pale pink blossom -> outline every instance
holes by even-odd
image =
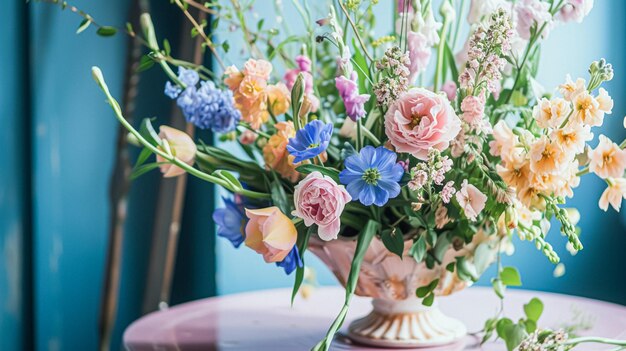
[[[308,227],[314,224],[318,225],[318,234],[321,239],[328,241],[337,238],[341,224],[340,217],[344,209],[347,202],[351,201],[351,197],[343,185],[339,185],[331,178],[316,171],[311,173],[297,184],[294,189],[294,201],[295,209],[292,213],[292,215],[303,219],[305,225]]]
[[[626,199],[626,179],[622,178],[616,179],[610,179],[608,186],[602,194],[599,201],[599,206],[603,211],[607,211],[609,204],[617,211],[619,212],[620,210],[622,199]]]
[[[566,4],[563,6],[559,12],[559,17],[562,21],[567,22],[573,21],[574,22],[581,23],[585,17],[589,14],[594,5],[594,0],[568,0]]]
[[[604,135],[600,135],[598,145],[590,154],[590,162],[589,167],[590,171],[604,179],[611,178],[619,178],[623,177],[626,166],[626,151],[621,149],[619,146]]]
[[[472,221],[476,221],[478,215],[481,213],[485,206],[488,197],[484,194],[477,188],[473,185],[469,184],[465,178],[462,183],[461,189],[456,193],[456,198],[459,204],[463,210],[466,217]]]
[[[441,89],[446,95],[450,101],[454,101],[456,97],[457,90],[457,86],[455,82],[453,81],[448,81],[443,84]]]
[[[550,9],[550,4],[540,0],[521,0],[515,4],[515,9],[517,24],[517,31],[520,37],[524,39],[529,39],[530,37],[531,27],[536,26],[536,28],[540,28],[545,25],[542,35],[543,38],[547,37],[551,25],[552,17],[549,11]]]
[[[507,2],[503,0],[472,0],[470,6],[469,12],[467,18],[468,23],[472,24],[476,24],[480,22],[499,8],[507,6]]]
[[[551,100],[544,98],[542,98],[534,108],[533,111],[533,118],[537,121],[537,125],[542,128],[559,128],[571,112],[571,106],[569,102],[561,98],[555,98]]]
[[[443,96],[421,88],[414,88],[401,95],[390,107],[385,115],[385,132],[397,152],[406,152],[421,160],[427,160],[429,149],[433,148],[442,151],[448,148],[450,141],[454,139],[461,129],[460,120],[447,99]]]
[[[456,190],[454,187],[454,181],[450,181],[446,183],[446,184],[443,188],[440,194],[443,202],[447,204],[448,203],[449,203],[452,197],[456,192]]]
[[[240,136],[239,139],[240,143],[244,145],[249,145],[253,144],[256,140],[258,136],[255,132],[248,130],[244,130]]]
[[[177,159],[189,165],[193,165],[197,149],[195,144],[189,135],[184,132],[168,126],[161,126],[159,130],[159,136],[162,140],[162,144],[159,148],[167,152],[166,148]],[[166,178],[179,176],[185,173],[185,170],[177,166],[170,163],[157,154],[156,158],[157,162],[161,163],[160,168],[161,171]],[[167,142],[167,146],[163,145]]]
[[[432,50],[431,46],[426,37],[422,33],[410,31],[407,36],[408,48],[410,63],[408,67],[410,73],[408,78],[410,84],[414,83],[418,75],[426,70],[427,67],[430,60]]]

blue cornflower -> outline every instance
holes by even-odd
[[[192,86],[196,86],[199,81],[199,75],[195,70],[191,69],[187,69],[179,66],[178,73],[178,78],[184,85],[188,87]]]
[[[244,229],[246,221],[246,217],[244,215],[243,208],[230,199],[223,198],[225,207],[216,209],[213,213],[212,217],[217,225],[217,235],[227,239],[232,243],[235,248],[238,248],[244,240]]]
[[[303,267],[303,262],[300,256],[299,251],[295,244],[293,248],[290,252],[282,261],[275,263],[279,267],[283,267],[286,274],[288,275],[292,273],[297,267]]]
[[[164,93],[167,96],[172,99],[174,99],[178,97],[182,91],[182,89],[177,85],[172,84],[170,81],[167,81],[165,86]]]
[[[346,185],[346,189],[353,199],[358,199],[364,205],[368,206],[374,204],[378,206],[382,206],[387,203],[390,198],[394,198],[399,194],[401,189],[399,183],[404,173],[403,167],[396,163],[397,154],[381,146],[376,148],[372,146],[366,146],[358,153],[346,158],[344,163],[345,169],[339,173],[339,177],[342,184]]]
[[[325,124],[318,120],[314,120],[304,126],[303,129],[297,131],[295,138],[290,138],[287,147],[288,152],[296,158],[292,162],[297,163],[316,157],[327,149],[332,135],[333,129],[332,123]]]

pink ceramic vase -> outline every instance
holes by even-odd
[[[373,298],[373,310],[366,316],[351,323],[349,327],[349,336],[356,341],[368,345],[390,348],[407,348],[443,345],[455,342],[466,335],[468,329],[459,321],[445,315],[439,310],[436,299],[432,307],[423,306],[421,299],[416,297],[416,289],[439,279],[439,283],[435,291],[435,296],[446,296],[467,287],[471,284],[458,278],[457,273],[446,270],[446,266],[460,256],[464,256],[468,261],[472,262],[477,247],[482,244],[481,255],[488,255],[487,262],[492,263],[495,259],[500,239],[496,235],[488,236],[481,232],[474,236],[474,241],[457,251],[448,243],[441,263],[429,269],[424,262],[418,263],[408,253],[412,244],[412,240],[405,241],[403,260],[387,249],[378,237],[374,238],[364,257],[356,289],[356,295]],[[339,239],[327,242],[312,237],[309,243],[309,250],[317,256],[330,268],[341,284],[345,286],[356,247],[356,241],[340,237]]]

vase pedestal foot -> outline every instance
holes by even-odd
[[[363,318],[356,320],[350,324],[348,335],[351,339],[359,343],[367,345],[390,348],[413,348],[439,346],[453,343],[461,339],[468,333],[464,324],[457,320],[444,315],[437,306],[427,307],[422,305],[420,300],[415,299],[397,301],[374,299],[372,303],[374,307],[373,311]]]

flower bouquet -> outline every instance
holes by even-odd
[[[504,299],[505,287],[521,285],[517,269],[500,265],[500,254],[509,251],[514,234],[534,244],[555,265],[560,260],[547,239],[551,219],[557,219],[572,251],[583,249],[577,229],[578,212],[563,207],[584,174],[591,173],[605,180],[608,186],[599,201],[601,209],[618,208],[626,192],[626,143],[617,144],[601,134],[595,149],[593,131],[613,109],[613,101],[601,84],[613,78],[612,66],[601,60],[592,63],[587,77],[566,80],[552,92],[544,92],[536,78],[540,43],[560,22],[581,22],[591,9],[593,0],[569,0],[471,1],[468,13],[463,1],[442,0],[437,16],[430,0],[375,1],[342,0],[323,3],[323,15],[316,18],[306,1],[292,1],[307,31],[286,37],[280,28],[268,28],[262,19],[253,27],[247,17],[254,3],[172,1],[194,25],[193,35],[199,35],[219,66],[214,69],[172,58],[167,43],[160,47],[148,13],[141,16],[141,35],[130,26],[124,31],[141,39],[150,50],[144,61],[158,63],[169,77],[164,93],[178,104],[189,124],[218,133],[220,141],[239,146],[240,152],[202,142],[196,143],[184,132],[162,125],[157,133],[147,118],[138,129],[127,122],[97,67],[92,72],[119,120],[130,132],[129,139],[142,148],[133,177],[158,167],[166,178],[187,173],[223,187],[232,194],[213,215],[219,234],[238,248],[242,244],[296,277],[292,296],[296,295],[304,279],[305,251],[313,251],[331,268],[346,290],[345,302],[324,339],[312,349],[327,351],[336,332],[343,324],[353,294],[374,297],[374,312],[350,326],[350,336],[365,343],[395,347],[437,345],[451,342],[466,334],[465,326],[435,309],[435,296],[450,294],[472,284],[495,261],[498,267],[492,280],[494,293]],[[569,349],[590,339],[568,339],[564,332],[539,329],[536,324],[544,305],[535,298],[525,307],[526,317],[516,322],[499,314],[485,323],[484,342],[495,336],[505,340],[508,350]],[[231,30],[241,32],[250,58],[239,67],[222,63],[230,45],[213,42],[212,31],[225,23]],[[377,7],[384,6],[396,6],[395,27],[381,37],[372,32]],[[467,18],[470,30],[464,46],[456,53],[462,19]],[[213,15],[213,27],[195,19],[191,10]],[[84,17],[81,30],[94,23],[93,17],[75,10]],[[99,26],[98,34],[114,34],[114,28]],[[285,18],[277,1],[277,19]]]

